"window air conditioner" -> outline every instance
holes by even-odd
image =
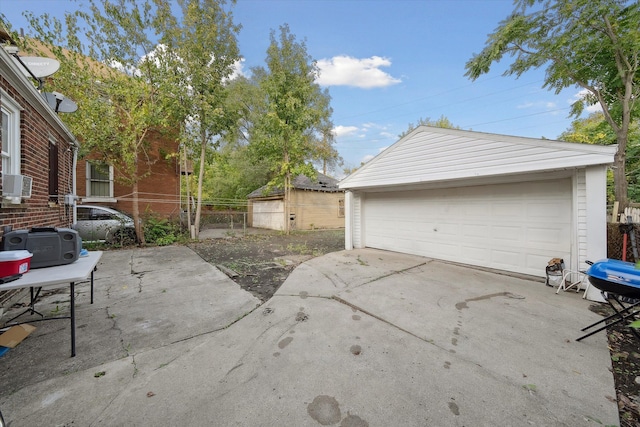
[[[32,190],[32,178],[24,175],[14,175],[2,174],[2,197],[13,197],[30,198]]]

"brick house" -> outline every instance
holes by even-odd
[[[36,227],[71,227],[73,220],[73,206],[65,203],[65,196],[75,194],[75,181],[74,166],[79,145],[75,138],[37,90],[30,78],[26,77],[12,57],[4,49],[0,49],[0,107],[2,114],[2,147],[0,172],[3,178],[0,212],[0,222],[3,228],[22,229]],[[23,190],[21,195],[15,192],[20,186]],[[22,186],[17,182],[22,180]],[[29,181],[31,190],[29,195]]]
[[[180,210],[180,193],[181,170],[178,153],[179,149],[179,143],[176,138],[171,135],[161,135],[156,132],[151,132],[149,138],[149,148],[146,154],[140,156],[140,172],[147,175],[138,182],[138,202],[141,216],[148,214],[153,214],[163,218],[179,218]],[[78,204],[97,204],[114,208],[130,214],[133,210],[133,199],[132,188],[119,181],[116,170],[113,165],[108,165],[95,155],[90,154],[84,159],[79,160],[76,167]]]
[[[179,217],[180,209],[180,184],[181,172],[179,158],[179,144],[177,135],[169,133],[150,132],[147,140],[148,144],[147,153],[139,155],[139,173],[145,177],[138,183],[138,191],[139,211],[142,216],[146,213],[151,213],[164,218]],[[84,157],[80,157],[76,163],[76,191],[78,204],[97,204],[114,208],[131,215],[133,211],[133,195],[131,186],[124,185],[117,172],[117,167],[107,164],[95,153],[90,153]],[[36,40],[30,40],[30,44],[27,48],[33,55],[55,57],[54,52]],[[81,141],[88,141],[89,136],[77,135]]]
[[[0,238],[5,231],[41,227],[70,228],[74,221],[73,196],[75,192],[75,164],[79,146],[76,139],[37,90],[30,78],[26,77],[17,63],[4,48],[0,48],[0,108],[1,116],[0,209]],[[13,297],[20,294],[19,290],[0,292],[0,313],[2,305],[10,303]],[[11,42],[10,36],[0,30],[0,42]]]

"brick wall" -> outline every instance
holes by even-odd
[[[139,208],[141,215],[152,214],[167,218],[178,218],[180,211],[180,171],[177,154],[178,142],[171,136],[162,136],[157,133],[151,133],[149,139],[149,149],[146,156],[140,155],[140,175],[147,175],[139,181],[138,188]],[[86,187],[86,169],[88,160],[98,158],[94,155],[90,155],[85,159],[78,161],[76,172],[77,176],[77,193],[80,198],[80,203],[95,204],[113,207],[129,214],[133,211],[132,187],[124,184],[115,175],[114,180],[114,195],[116,202],[103,201],[83,201],[87,194]]]
[[[22,199],[21,204],[12,204],[2,200],[0,208],[0,237],[4,226],[12,226],[14,230],[48,226],[55,227],[70,227],[73,220],[72,210],[64,205],[64,195],[72,192],[72,172],[73,152],[70,141],[66,140],[64,135],[59,133],[15,90],[8,83],[4,78],[0,75],[0,87],[15,101],[23,108],[20,116],[21,146],[21,174],[32,177],[32,196],[28,199]],[[49,142],[51,136],[58,144],[58,164],[59,172],[58,185],[59,201],[49,201]]]

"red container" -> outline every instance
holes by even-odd
[[[29,271],[31,259],[33,255],[27,250],[16,250],[14,251],[0,251],[0,278],[21,274],[23,274]]]

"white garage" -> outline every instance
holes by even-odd
[[[606,169],[613,161],[616,147],[587,145],[422,126],[393,145],[340,183],[340,188],[347,190],[345,200],[346,216],[345,249],[369,247],[407,253],[534,276],[544,276],[547,263],[553,257],[563,258],[568,267],[583,268],[586,259],[595,260],[606,257]]]

